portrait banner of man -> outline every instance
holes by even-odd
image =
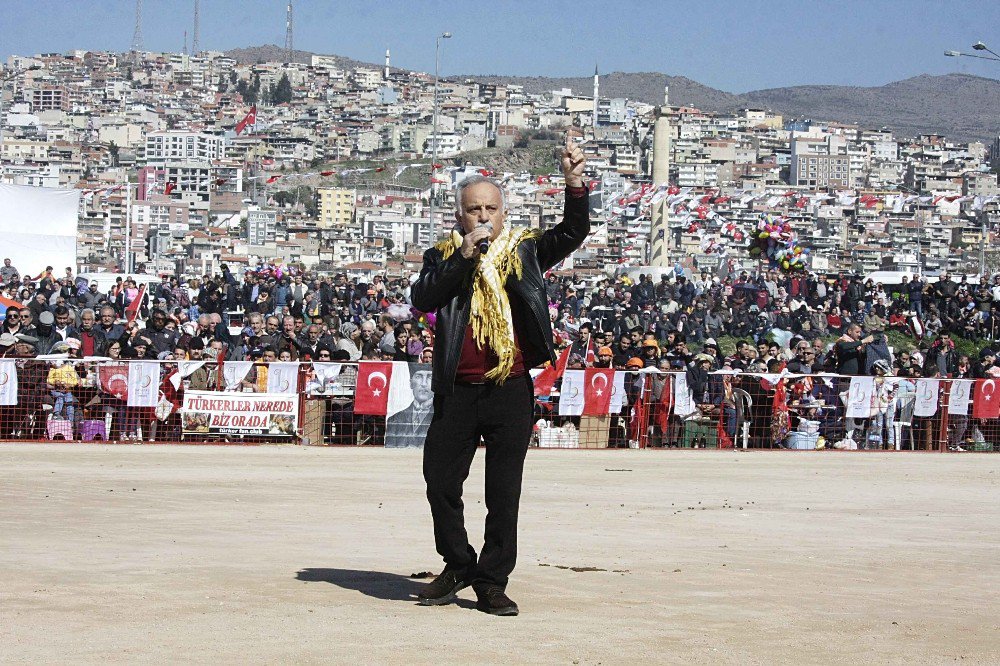
[[[408,373],[400,372],[394,368],[390,392],[394,394],[390,402],[391,407],[405,405],[400,411],[387,413],[385,440],[385,448],[423,447],[425,437],[433,416],[432,367],[426,364],[408,363]]]

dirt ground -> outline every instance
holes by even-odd
[[[1000,663],[1000,455],[594,451],[530,451],[521,510],[520,555],[508,592],[522,607],[519,618],[497,618],[475,611],[471,589],[449,607],[420,607],[412,597],[421,582],[408,579],[411,573],[439,570],[416,450],[0,444],[0,662],[29,663],[567,663]],[[466,491],[467,520],[478,549],[484,516],[481,451]]]

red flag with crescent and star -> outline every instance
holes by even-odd
[[[126,308],[125,312],[127,323],[129,326],[134,322],[137,317],[145,295],[147,285],[144,283],[140,285],[137,296],[133,300]]]
[[[128,400],[128,362],[106,362],[98,366],[99,376],[99,385],[101,390],[107,394],[113,396],[118,399],[124,401]]]
[[[1000,417],[1000,395],[997,395],[996,379],[985,379],[976,381],[973,405],[973,418],[982,419],[995,419]]]
[[[382,416],[386,416],[389,396],[389,388],[392,372],[392,362],[361,362],[359,364],[355,394],[355,401],[354,412],[360,414]]]
[[[614,369],[589,367],[584,369],[584,398],[583,415],[596,416],[609,414],[615,373]]]
[[[538,376],[534,379],[534,396],[549,396],[556,380],[562,377],[568,363],[571,347],[567,346],[561,353],[558,358],[555,366],[551,365],[546,366]]]
[[[241,134],[247,126],[251,125],[256,126],[256,120],[257,108],[254,104],[245,116],[235,125],[235,131],[237,135]]]

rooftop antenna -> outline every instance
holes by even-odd
[[[142,0],[136,0],[135,23],[134,31],[131,46],[131,51],[135,52],[139,52],[143,50],[142,23]]]
[[[187,30],[184,30],[184,35],[183,48],[182,53],[185,55],[189,54],[188,53],[187,32]]]
[[[200,49],[200,4],[199,0],[194,0],[194,22],[192,39],[191,54],[193,55],[197,55]]]
[[[284,47],[286,52],[286,60],[290,63],[292,59],[293,43],[293,9],[291,0],[289,0],[287,5],[286,20],[286,30],[285,43]]]

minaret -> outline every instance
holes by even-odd
[[[383,76],[384,80],[388,80],[390,76],[390,51],[387,47],[385,54],[385,61],[384,74]]]
[[[654,123],[652,166],[653,187],[669,184],[670,151],[669,86],[664,87],[664,104],[657,108]],[[651,243],[650,266],[669,267],[667,252],[669,229],[668,221],[669,210],[664,197],[653,207],[651,218],[650,245]]]
[[[598,122],[599,92],[599,73],[597,64],[595,64],[595,69],[593,87],[593,127],[596,129]]]

